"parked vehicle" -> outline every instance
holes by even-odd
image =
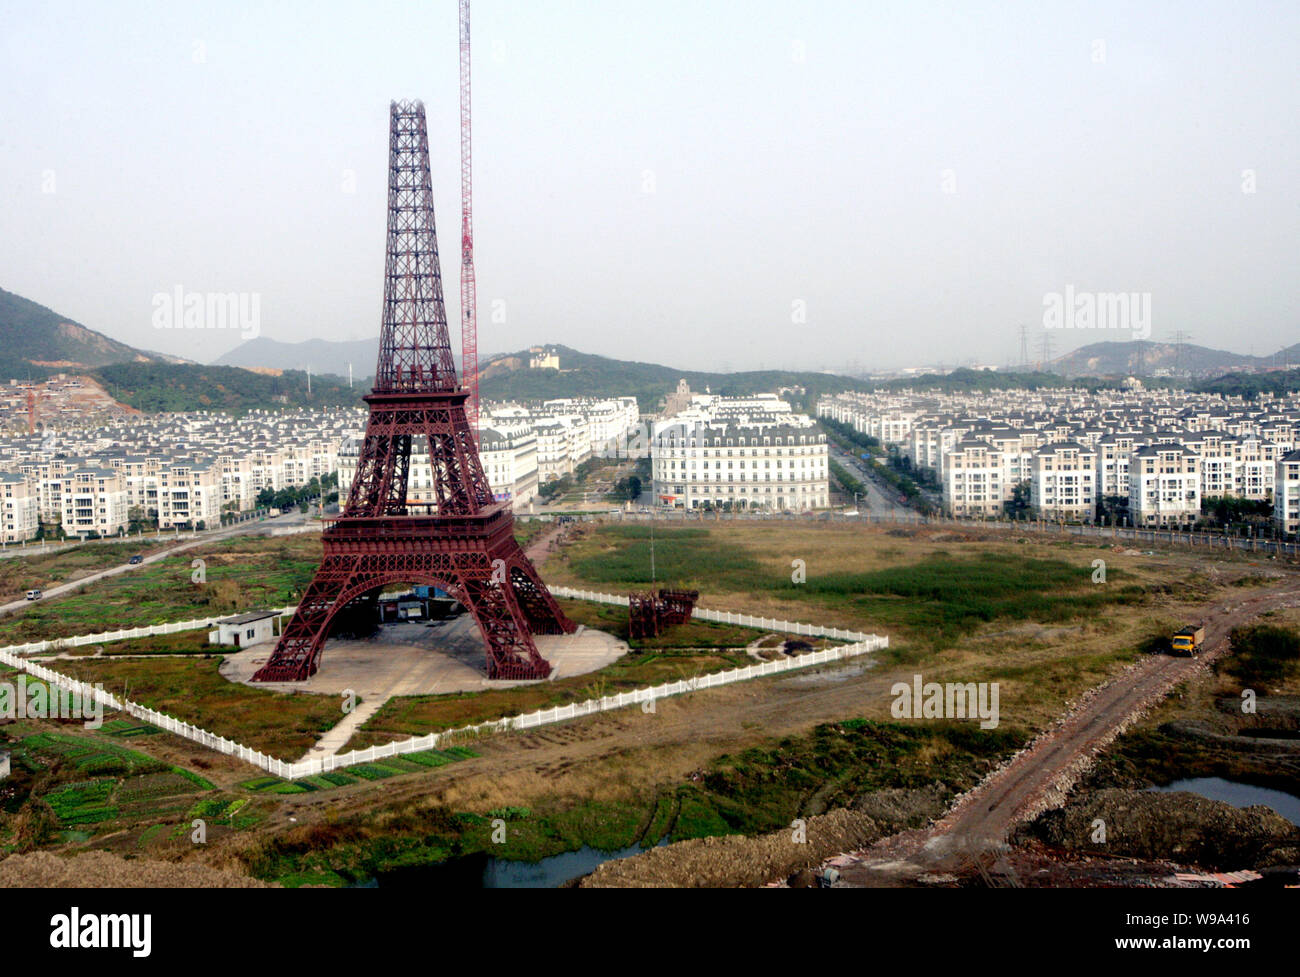
[[[1205,636],[1205,626],[1188,626],[1175,633],[1171,640],[1171,652],[1175,655],[1191,657],[1198,655]]]
[[[141,554],[136,554],[131,556],[128,561],[128,565],[137,565],[142,564],[143,558]]]
[[[26,600],[31,601],[42,599],[43,594],[40,589],[32,589],[26,591]]]

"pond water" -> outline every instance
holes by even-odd
[[[432,865],[400,869],[380,873],[367,887],[396,888],[436,887],[468,888],[554,888],[590,872],[603,863],[642,853],[646,850],[638,845],[611,852],[606,852],[589,847],[544,858],[538,862],[510,861],[480,853]]]
[[[1228,803],[1239,809],[1253,805],[1266,805],[1294,824],[1300,825],[1300,797],[1286,792],[1216,777],[1201,777],[1176,781],[1166,786],[1154,786],[1146,789],[1156,792],[1186,791],[1214,800]]]

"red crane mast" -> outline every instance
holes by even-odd
[[[466,405],[467,417],[477,445],[479,439],[479,386],[477,358],[476,282],[473,255],[471,99],[470,0],[460,0],[459,8],[460,26],[460,92],[462,227],[461,305],[462,381],[470,396]]]

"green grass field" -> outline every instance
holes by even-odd
[[[106,690],[130,699],[286,761],[299,758],[325,732],[343,717],[339,698],[305,693],[290,694],[271,692],[228,681],[218,673],[221,658],[195,659],[180,658],[95,660],[81,659],[57,663],[60,671],[85,682],[102,683]]]
[[[19,643],[211,616],[219,616],[251,609],[286,606],[295,602],[310,580],[320,559],[320,538],[305,535],[273,539],[241,538],[220,541],[87,586],[69,595],[45,600],[26,608],[22,614],[0,621],[0,642]],[[195,572],[201,569],[204,580],[195,582]],[[205,561],[200,569],[192,566],[196,558]]]
[[[135,553],[147,555],[165,546],[170,540],[166,536],[158,538],[148,537],[134,541],[110,543],[89,543],[56,553],[41,555],[37,553],[40,543],[29,543],[22,556],[8,557],[0,561],[0,604],[21,598],[28,589],[43,588],[68,581],[72,577],[124,564]],[[62,545],[57,541],[51,541],[50,546]]]
[[[907,556],[881,546],[879,539],[863,538],[874,548],[869,561],[882,565],[857,569],[845,543],[853,539],[841,531],[834,554],[819,548],[816,534],[798,528],[782,540],[761,528],[727,525],[716,528],[655,528],[653,541],[655,580],[702,591],[701,603],[712,603],[710,596],[740,594],[784,608],[789,619],[851,621],[866,630],[904,631],[931,644],[950,642],[992,621],[1058,622],[1098,614],[1109,606],[1141,603],[1146,591],[1120,568],[1111,569],[1106,587],[1094,585],[1084,551],[1057,556],[1012,552],[1005,546],[963,551],[919,547]],[[552,572],[565,583],[618,592],[648,586],[651,581],[651,530],[640,526],[598,526],[564,552]],[[793,570],[801,552],[805,554],[801,580]]]

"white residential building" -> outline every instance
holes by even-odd
[[[128,507],[125,477],[116,469],[100,467],[83,467],[70,472],[64,481],[61,497],[63,506],[62,527],[65,535],[86,537],[95,534],[102,537],[125,533],[128,523]]]
[[[1274,496],[1274,516],[1276,524],[1281,532],[1294,535],[1300,532],[1300,449],[1283,455],[1277,462]]]
[[[159,476],[158,497],[159,501],[158,524],[161,529],[178,528],[210,528],[219,525],[223,496],[220,466],[215,459],[179,459],[162,466]]]
[[[651,439],[652,491],[658,505],[689,509],[716,508],[804,511],[829,506],[828,450],[825,436],[808,416],[791,413],[783,401],[770,411],[765,403],[749,404],[746,411],[735,413],[726,398],[715,398],[689,407],[673,417],[655,424]]]
[[[512,424],[499,423],[480,429],[480,457],[495,498],[499,501],[510,501],[515,508],[526,506],[536,497],[539,484],[538,453],[538,439],[527,422]]]
[[[535,498],[538,489],[537,440],[530,425],[523,423],[498,423],[480,430],[480,459],[494,496],[499,501],[510,501],[515,509],[526,507]],[[437,497],[427,439],[419,438],[413,443],[409,465],[407,498],[410,503],[426,506],[435,505]],[[338,451],[340,505],[345,505],[355,477],[361,442],[361,438],[345,440]]]
[[[1092,522],[1096,513],[1097,452],[1076,442],[1061,442],[1041,447],[1033,456],[1030,499],[1032,512],[1036,517],[1053,521]]]
[[[1165,443],[1144,446],[1133,453],[1130,471],[1129,515],[1134,526],[1158,526],[1191,524],[1200,516],[1199,455],[1182,445]]]
[[[1254,434],[1244,434],[1233,437],[1235,479],[1234,494],[1243,498],[1261,501],[1273,497],[1278,461],[1282,454],[1277,445]]]
[[[2,500],[0,511],[0,537],[7,543],[20,542],[37,537],[39,525],[37,492],[30,479],[21,473],[0,472],[0,493]]]
[[[996,517],[1004,511],[1003,478],[1003,460],[1001,452],[987,441],[968,439],[960,442],[947,454],[942,476],[944,510],[956,517]]]

